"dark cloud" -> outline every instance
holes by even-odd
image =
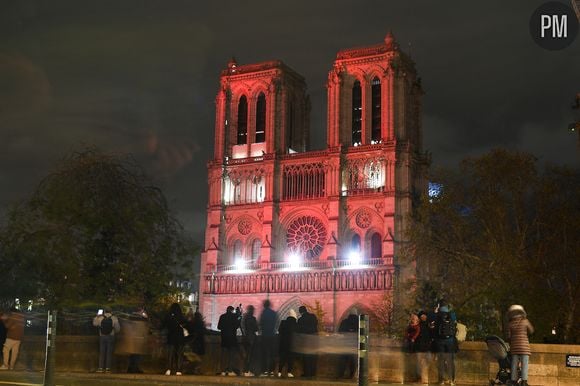
[[[326,134],[326,78],[338,49],[379,43],[391,29],[403,48],[411,52],[423,80],[425,147],[432,152],[435,164],[451,165],[462,158],[499,146],[531,151],[547,162],[577,163],[576,139],[565,130],[574,113],[569,107],[580,83],[580,38],[563,52],[547,52],[534,44],[528,33],[529,17],[542,0],[488,1],[484,2],[452,1],[445,2],[357,0],[275,2],[262,0],[249,2],[231,1],[218,2],[135,0],[68,1],[4,0],[0,6],[0,211],[29,193],[60,157],[83,144],[95,144],[107,151],[130,152],[165,190],[171,205],[199,241],[202,237],[205,221],[206,185],[205,166],[213,147],[214,102],[220,71],[233,54],[241,64],[280,58],[306,78],[312,102],[311,129],[314,149],[324,147]]]

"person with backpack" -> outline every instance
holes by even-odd
[[[456,332],[456,324],[457,320],[455,312],[451,311],[445,299],[440,301],[436,311],[434,330],[434,344],[437,357],[438,373],[438,383],[443,386],[448,379],[451,386],[455,386],[455,373],[454,356],[457,351]]]
[[[100,373],[105,372],[110,373],[112,366],[112,358],[114,350],[115,340],[115,334],[120,333],[120,325],[117,317],[112,314],[111,308],[107,307],[103,312],[99,312],[93,320],[93,326],[98,327],[99,331],[99,347],[100,351],[99,358],[99,365],[97,371]]]

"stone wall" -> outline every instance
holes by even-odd
[[[529,381],[530,385],[576,386],[580,384],[580,368],[567,368],[565,364],[566,353],[580,355],[580,345],[562,345],[532,344],[532,354],[529,371]],[[371,342],[369,354],[369,378],[371,383],[388,382],[400,383],[413,381],[412,371],[414,367],[413,357],[402,353],[399,342],[388,339],[371,336]],[[56,361],[57,371],[73,371],[88,372],[95,371],[98,363],[98,336],[58,336],[56,343],[57,356]],[[456,358],[457,381],[461,384],[486,385],[490,378],[494,378],[498,370],[497,362],[491,357],[484,342],[463,342]],[[44,367],[45,339],[39,336],[29,336],[24,339],[21,348],[21,355],[16,365],[16,369],[40,370]],[[146,373],[161,373],[165,370],[166,356],[162,335],[152,335],[149,344],[149,355],[143,356],[142,367]],[[207,337],[206,354],[201,369],[204,374],[210,375],[219,372],[219,336],[213,335]],[[338,361],[338,355],[322,353],[319,358],[318,375],[322,378],[335,378]],[[113,372],[125,372],[127,365],[127,355],[116,355]],[[331,335],[321,337],[320,347],[332,347],[330,342],[337,339]],[[437,382],[436,362],[432,359],[430,370],[430,382]],[[297,361],[295,373],[301,374],[300,361]]]

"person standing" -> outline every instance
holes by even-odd
[[[115,334],[119,333],[121,329],[118,319],[112,312],[112,308],[106,307],[102,314],[98,314],[93,320],[93,326],[98,327],[99,329],[99,347],[100,351],[99,358],[99,364],[97,372],[111,372],[113,355],[115,343]]]
[[[299,309],[301,316],[298,321],[297,332],[301,334],[312,335],[316,335],[318,332],[318,321],[316,316],[308,311],[305,306],[300,306]],[[303,354],[303,377],[313,377],[316,375],[317,365],[317,358],[316,351],[318,342],[313,339],[309,341],[310,347],[307,351],[311,351],[313,353],[307,353]]]
[[[3,346],[3,363],[0,367],[0,370],[13,370],[19,353],[20,344],[24,334],[25,317],[19,310],[14,307],[13,306],[8,314],[2,315],[1,319],[6,331],[6,337]]]
[[[183,355],[183,351],[185,340],[185,336],[184,334],[186,321],[179,303],[172,303],[162,325],[162,327],[167,331],[168,361],[168,368],[164,374],[168,376],[174,374],[178,376],[182,376]]]
[[[418,315],[420,320],[419,329],[419,334],[416,340],[417,364],[417,372],[420,376],[422,385],[426,385],[430,382],[428,380],[430,353],[432,346],[432,330],[429,326],[427,313],[421,311]]]
[[[518,377],[518,364],[521,365],[521,381],[520,386],[528,386],[528,375],[529,357],[531,354],[531,350],[529,342],[529,335],[534,333],[534,329],[531,323],[527,318],[527,314],[521,305],[511,305],[508,310],[508,315],[509,323],[507,333],[507,337],[511,347],[510,351],[512,356],[511,363],[511,385],[516,385]]]
[[[184,354],[191,364],[193,374],[200,375],[201,371],[200,367],[202,362],[202,358],[205,354],[205,340],[206,330],[204,318],[199,311],[190,311],[186,317],[186,323],[185,327],[189,334],[185,339],[185,345],[188,345],[191,351],[186,351]]]
[[[412,313],[410,315],[408,324],[405,330],[405,333],[403,341],[403,350],[406,354],[405,357],[406,361],[405,374],[412,372],[413,373],[412,378],[415,379],[417,375],[417,366],[416,364],[417,356],[415,355],[416,351],[416,342],[418,337],[420,333],[420,322],[419,318],[417,314]]]
[[[144,308],[140,307],[129,315],[129,320],[122,320],[123,330],[123,334],[119,335],[124,344],[125,342],[125,350],[129,355],[127,373],[143,373],[140,367],[142,356],[147,353],[149,331],[148,316]]]
[[[357,367],[357,357],[355,353],[342,353],[339,358],[339,365],[337,374],[338,378],[342,378],[347,370],[346,378],[351,379],[354,377]],[[338,332],[353,338],[354,342],[358,339],[359,323],[359,318],[355,312],[355,311],[342,321],[339,327]]]
[[[287,367],[287,378],[293,378],[294,351],[293,342],[295,333],[297,329],[297,317],[296,312],[292,309],[290,309],[288,317],[280,323],[279,330],[279,354],[278,377],[282,377],[282,371],[285,366]]]
[[[234,307],[228,306],[225,313],[220,316],[218,323],[218,329],[221,333],[221,360],[222,370],[221,375],[236,376],[235,368],[235,364],[238,360],[238,353],[237,330],[240,325],[240,321],[234,311]]]
[[[456,333],[456,316],[454,312],[450,310],[446,300],[441,300],[436,311],[434,331],[435,335],[435,350],[437,354],[438,374],[438,381],[441,385],[445,385],[445,380],[448,379],[451,386],[455,386],[455,372],[454,357],[457,350]]]
[[[257,343],[258,323],[256,317],[254,316],[255,308],[253,305],[249,305],[246,312],[243,315],[241,323],[242,337],[242,345],[244,356],[243,371],[243,375],[247,377],[254,376],[256,371],[254,367],[255,367],[254,359],[255,355],[255,348]]]
[[[0,351],[0,366],[4,364],[3,347],[6,340],[6,329],[3,320],[3,313],[0,312],[0,348],[2,348]]]
[[[271,302],[267,299],[263,301],[263,310],[259,322],[259,326],[261,334],[262,364],[262,372],[261,376],[274,376],[274,349],[276,342],[276,336],[277,314],[271,307]]]

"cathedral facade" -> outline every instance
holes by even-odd
[[[352,309],[371,313],[380,304],[393,298],[398,269],[397,255],[405,236],[405,229],[416,198],[425,190],[425,158],[422,152],[421,117],[421,85],[412,60],[401,51],[390,32],[381,44],[339,51],[328,75],[327,88],[327,147],[323,150],[309,151],[309,119],[310,105],[304,78],[279,60],[241,66],[232,59],[221,74],[216,106],[214,158],[208,163],[209,193],[205,245],[202,253],[199,304],[200,310],[215,330],[219,316],[230,306],[254,304],[260,313],[262,300],[268,298],[283,319],[291,308],[304,304],[318,309],[327,330],[334,330]]]

